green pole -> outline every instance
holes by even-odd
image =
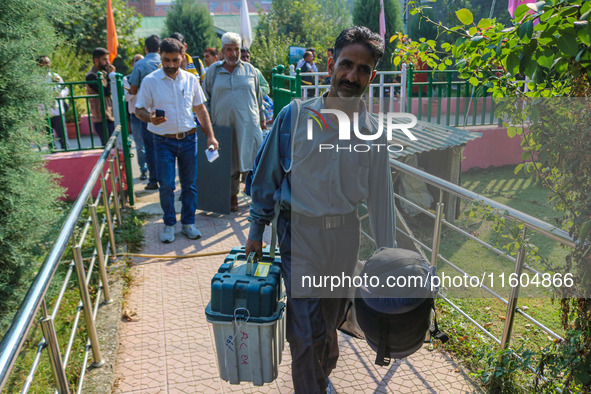
[[[127,107],[124,98],[124,94],[123,75],[117,72],[116,76],[117,96],[119,111],[122,141],[124,157],[125,170],[127,181],[127,189],[128,201],[130,205],[134,205],[134,198],[133,177],[131,163],[131,156],[130,152],[131,142],[129,142],[127,116]]]
[[[294,97],[298,98],[299,97],[301,96],[301,71],[300,69],[296,69],[295,84],[295,92]]]

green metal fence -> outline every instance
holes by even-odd
[[[283,65],[279,65],[272,69],[272,93],[274,102],[273,105],[274,119],[284,106],[288,105],[293,98],[299,98],[301,95],[301,82],[300,69],[295,70],[295,76],[284,75],[285,68]]]
[[[50,140],[49,148],[51,152],[76,151],[82,150],[104,148],[100,143],[95,143],[93,136],[93,125],[91,115],[91,100],[98,100],[102,119],[106,118],[105,94],[103,83],[103,73],[97,72],[98,79],[94,81],[83,81],[55,83],[56,91],[63,92],[67,91],[67,95],[56,96],[56,106],[52,109],[58,111],[57,116],[47,115],[47,130]],[[105,141],[108,140],[108,131],[106,122],[102,122],[103,127],[100,131],[103,135]],[[88,94],[86,86],[92,86],[99,92],[96,94]],[[60,140],[60,130],[54,126],[60,127],[63,138],[61,146],[57,147],[56,140]],[[52,127],[51,117],[58,117]],[[86,134],[90,138],[85,138]]]
[[[59,83],[55,84],[56,91],[68,93],[56,97],[56,105],[51,109],[58,112],[56,116],[48,111],[46,131],[49,135],[49,153],[89,150],[104,149],[103,144],[95,142],[96,131],[102,133],[105,142],[109,139],[107,122],[101,122],[102,127],[100,131],[94,130],[91,114],[91,100],[98,100],[101,118],[106,120],[105,90],[103,84],[104,73],[98,72],[96,81],[80,81]],[[125,171],[130,205],[134,205],[133,178],[131,164],[131,142],[129,138],[127,115],[127,104],[124,99],[123,74],[115,74],[115,89],[111,88],[115,123],[121,125],[121,131],[120,135],[125,166]],[[61,147],[56,147],[56,138],[60,141],[60,130],[55,130],[55,126],[61,127],[62,132]],[[95,86],[98,93],[94,94],[88,94],[87,86]],[[66,122],[66,115],[72,118],[75,122]],[[52,125],[52,117],[57,117],[57,121]],[[40,151],[47,148],[39,147]]]

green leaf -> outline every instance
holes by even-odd
[[[508,72],[513,75],[516,75],[519,71],[519,69],[520,57],[518,53],[513,52],[508,55],[506,62]]]
[[[478,86],[479,85],[479,81],[476,77],[472,77],[469,79],[469,83],[474,86]]]
[[[503,42],[503,39],[501,38],[498,43],[496,47],[496,56],[500,56],[501,55],[501,51]]]
[[[400,63],[402,59],[400,58],[402,57],[397,56],[395,57],[393,62],[395,66],[398,66]]]
[[[517,127],[513,126],[511,126],[507,128],[507,133],[510,138],[512,138],[516,136],[517,134]]]
[[[527,4],[520,4],[516,9],[514,15],[514,20],[519,22],[520,21],[522,20],[526,13],[530,11],[530,9]]]
[[[522,162],[521,164],[517,165],[514,171],[514,174],[517,174],[523,169],[524,165]]]
[[[558,41],[558,47],[561,52],[569,56],[575,56],[578,52],[578,44],[576,38],[570,35],[563,34],[565,35],[561,35]]]
[[[543,51],[543,52],[537,59],[538,64],[543,67],[550,69],[552,66],[554,62],[555,54],[554,56],[554,51],[550,49],[547,49]]]
[[[577,36],[581,41],[583,43],[588,46],[590,46],[591,44],[591,37],[589,27],[588,25],[587,28],[579,30],[578,29]]]
[[[491,25],[491,20],[489,19],[481,19],[478,24],[478,27],[484,30],[489,28]]]
[[[473,23],[473,15],[471,11],[465,8],[456,11],[456,15],[460,22],[465,25],[469,25]]]
[[[525,36],[529,39],[531,39],[533,32],[533,22],[534,21],[530,20],[520,26],[518,32],[519,37],[523,40]]]

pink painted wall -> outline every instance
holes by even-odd
[[[478,132],[484,134],[481,138],[468,142],[464,148],[461,168],[463,172],[475,167],[481,168],[496,167],[517,164],[524,162],[521,157],[522,151],[521,145],[522,137],[519,135],[511,139],[507,134],[506,128],[491,126],[484,126],[482,127],[469,127],[470,131]]]
[[[76,199],[81,191],[92,170],[103,152],[102,150],[84,150],[86,151],[66,152],[56,153],[45,156],[47,170],[62,176],[58,181],[60,185],[66,189],[66,200],[72,201]],[[93,189],[93,197],[97,197],[100,186],[100,177]],[[103,168],[103,174],[105,174],[108,168],[108,161]],[[111,191],[110,182],[110,178],[107,182],[108,193]],[[123,171],[122,176],[125,189],[125,174]],[[120,159],[123,164],[123,155],[120,153]]]

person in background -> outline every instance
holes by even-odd
[[[64,127],[65,125],[65,115],[67,104],[62,100],[56,100],[55,105],[48,110],[50,119],[51,129],[48,125],[48,134],[52,137],[55,130],[60,149],[67,149],[67,144]],[[64,83],[63,79],[56,73],[51,70],[51,59],[47,56],[44,55],[37,58],[37,64],[39,67],[47,69],[47,82],[53,84]],[[56,97],[64,98],[68,96],[70,92],[68,88],[64,86],[61,87],[55,86],[57,93]]]
[[[197,75],[199,78],[200,82],[203,82],[206,73],[205,68],[202,62],[199,57],[195,55],[191,57],[186,51],[188,46],[182,34],[178,32],[170,34],[170,38],[176,39],[182,43],[184,47],[184,58],[181,67],[182,69],[187,71],[192,74]]]
[[[309,73],[314,71],[312,67],[314,63],[314,54],[309,51],[305,51],[303,58],[304,62],[301,68],[301,73]],[[314,85],[315,78],[312,76],[308,76],[302,75],[301,80],[302,84],[309,86]],[[311,89],[306,89],[306,97],[310,98],[314,97],[315,93],[314,89],[310,88]]]
[[[260,85],[262,92],[263,95],[267,95],[270,91],[269,84],[266,80],[263,75],[259,69],[255,67],[255,69],[257,73]],[[241,47],[241,53],[240,58],[243,62],[250,63],[251,63],[251,54],[249,49],[243,47],[242,49]]]
[[[306,61],[305,60],[304,58],[303,58],[299,60],[296,66],[296,68],[300,68],[301,69]],[[314,59],[316,56],[316,52],[315,48],[311,47],[310,47],[306,49],[306,52],[311,52]],[[313,60],[312,65],[312,72],[318,72],[318,69],[316,65]]]
[[[240,59],[241,38],[237,33],[227,32],[222,37],[222,51],[225,60],[220,64],[211,64],[203,84],[205,94],[208,100],[206,104],[214,125],[231,127],[234,132],[234,143],[232,157],[231,194],[230,199],[231,211],[238,211],[238,197],[241,173],[245,173],[251,169],[258,149],[263,139],[262,129],[266,129],[264,114],[263,95],[261,91],[258,75],[254,66]]]
[[[158,66],[161,62],[159,53],[160,39],[157,35],[152,35],[146,38],[145,43],[144,50],[146,54],[144,59],[137,61],[129,78],[130,86],[129,95],[137,95],[143,80],[149,74],[158,69]],[[157,190],[158,186],[156,168],[153,139],[152,133],[148,132],[147,123],[142,121],[134,115],[132,116],[131,126],[134,137],[140,135],[143,142],[145,155],[145,161],[148,171],[147,177],[149,183],[145,186],[145,190]]]
[[[135,115],[135,103],[137,99],[137,95],[130,94],[130,90],[131,86],[128,80],[131,74],[124,77],[123,81],[125,92],[125,100],[127,103],[131,129],[136,148],[136,153],[138,165],[141,171],[140,180],[146,180],[148,171],[146,160],[145,148],[142,135],[142,130],[141,121]],[[133,68],[138,61],[143,59],[145,57],[140,54],[135,54],[131,64]]]
[[[206,99],[201,88],[198,77],[182,69],[181,65],[184,58],[184,45],[176,39],[168,38],[162,40],[160,48],[163,66],[145,78],[138,95],[135,112],[136,116],[148,124],[148,129],[153,135],[161,207],[163,211],[164,228],[160,235],[160,241],[167,243],[174,242],[175,236],[176,214],[174,204],[175,176],[175,165],[178,160],[179,179],[181,186],[181,199],[182,205],[181,214],[182,232],[190,239],[198,239],[203,235],[195,225],[195,215],[197,199],[196,179],[197,175],[197,149],[196,124],[193,116],[195,112],[200,122],[203,133],[207,138],[207,145],[216,150],[220,147],[215,138],[208,113],[204,103]],[[164,114],[157,114],[158,110],[163,110]]]
[[[255,67],[256,72],[257,72],[261,89],[263,96],[264,103],[263,104],[265,111],[265,115],[264,119],[266,124],[272,122],[273,118],[273,102],[268,94],[270,91],[269,85],[262,73],[259,69]],[[249,49],[242,47],[241,50],[241,60],[244,62],[251,63],[251,54]],[[263,139],[267,134],[265,129],[263,129]]]
[[[114,120],[109,73],[115,71],[115,67],[110,63],[108,50],[99,47],[94,50],[92,55],[93,59],[93,66],[86,75],[85,81],[98,81],[97,72],[102,72],[102,80],[104,96],[105,112],[105,118],[102,118],[100,102],[98,98],[89,98],[91,112],[91,116],[95,133],[98,135],[103,147],[113,132],[115,127]],[[87,94],[91,95],[95,95],[99,93],[97,84],[87,84]],[[105,126],[107,131],[107,135],[103,134]]]
[[[205,70],[207,73],[207,69],[213,64],[219,61],[218,52],[217,48],[211,47],[210,48],[206,48],[204,53],[203,56],[203,61],[205,66]]]

